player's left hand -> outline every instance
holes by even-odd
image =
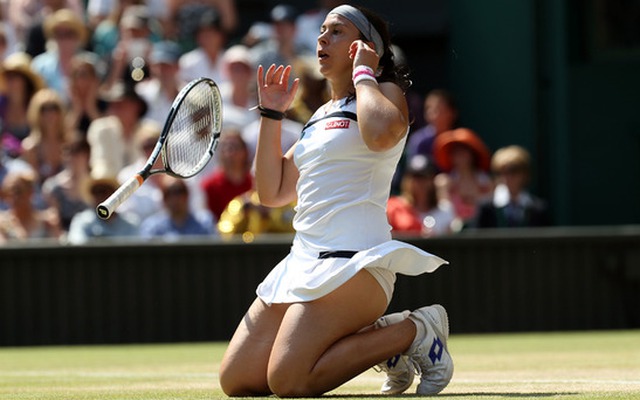
[[[365,65],[371,67],[375,71],[378,69],[379,58],[375,50],[374,42],[367,42],[360,40],[355,40],[351,45],[349,51],[349,56],[353,61],[353,67],[361,65]]]

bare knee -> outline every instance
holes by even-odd
[[[276,368],[269,371],[267,378],[270,391],[277,396],[285,398],[296,397],[316,397],[324,393],[317,390],[313,385],[310,374],[303,374],[299,371],[285,368]]]
[[[229,368],[221,367],[219,374],[219,382],[222,390],[228,397],[251,397],[271,395],[272,394],[264,380],[246,373],[246,371]]]

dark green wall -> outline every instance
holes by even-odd
[[[630,224],[640,222],[640,72],[640,62],[635,51],[619,51],[612,55],[604,51],[595,51],[593,38],[597,23],[592,1],[588,2],[542,0],[477,2],[472,0],[457,0],[452,2],[451,45],[457,56],[450,69],[452,86],[460,101],[464,123],[482,135],[492,149],[514,143],[521,144],[531,151],[535,159],[536,178],[533,185],[534,191],[549,199],[558,225],[579,225]]]

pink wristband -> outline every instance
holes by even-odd
[[[354,87],[358,83],[362,81],[367,80],[377,83],[373,70],[369,67],[365,65],[361,65],[356,67],[353,71],[352,76]]]

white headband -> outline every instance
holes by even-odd
[[[367,41],[373,42],[375,46],[375,50],[380,58],[384,53],[384,45],[380,34],[361,11],[354,7],[349,5],[341,5],[331,10],[329,14],[337,14],[347,19],[354,24],[363,35]]]

